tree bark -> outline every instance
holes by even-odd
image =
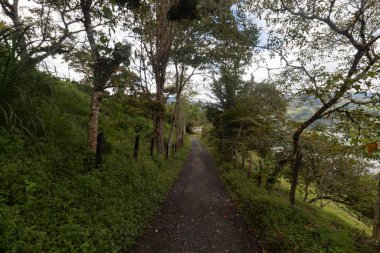
[[[273,173],[270,174],[266,183],[266,189],[269,191],[275,182],[284,165],[288,162],[288,159],[283,159],[277,163],[276,167]]]
[[[248,160],[249,164],[249,165],[247,173],[247,178],[249,179],[251,177],[252,163],[252,159],[251,158]]]
[[[154,122],[155,130],[154,128],[155,134],[155,138],[157,153],[159,156],[163,156],[165,151],[164,138],[164,109],[165,105],[164,88],[164,84],[165,80],[163,79],[158,79],[156,83],[156,107],[157,107],[155,111],[155,124]]]
[[[92,95],[90,111],[90,117],[88,129],[88,134],[87,139],[90,150],[92,153],[96,154],[97,140],[98,131],[98,127],[99,111],[102,98],[103,94],[102,92],[94,92]]]
[[[165,153],[164,134],[164,113],[165,103],[164,88],[166,77],[166,72],[167,66],[171,52],[175,29],[175,23],[167,19],[167,14],[170,8],[177,0],[158,0],[156,3],[156,14],[155,41],[155,51],[152,55],[152,65],[156,83],[156,98],[155,123],[154,121],[156,145],[158,155],[162,157]]]
[[[380,241],[380,174],[379,172],[378,178],[379,182],[378,183],[378,187],[376,201],[375,209],[374,222],[372,238],[375,240]]]
[[[28,52],[27,48],[26,35],[25,36],[26,29],[24,25],[21,22],[19,18],[19,9],[18,0],[14,0],[12,4],[7,1],[0,1],[0,3],[5,14],[12,20],[17,36],[18,41],[17,42],[19,45],[19,54],[21,61],[26,61],[28,58]]]
[[[95,158],[95,167],[98,168],[101,166],[102,162],[103,155],[105,146],[105,137],[104,133],[100,131],[97,137],[96,155]]]
[[[176,100],[172,117],[172,123],[169,134],[168,140],[168,144],[166,150],[166,159],[168,159],[169,158],[170,148],[171,147],[174,130],[177,126],[176,127],[177,122],[176,117],[177,119],[177,112],[179,105],[180,101],[179,103],[180,95],[180,91],[178,91],[176,96]]]
[[[260,158],[259,163],[259,172],[257,178],[257,185],[260,187],[262,183],[262,170],[263,168],[262,161]]]
[[[346,205],[350,205],[351,204],[342,200],[337,199],[331,196],[318,196],[316,197],[311,199],[306,203],[314,203],[314,204],[319,200],[330,200],[334,202]]]
[[[298,176],[299,170],[301,166],[302,157],[303,155],[299,152],[297,152],[296,157],[293,168],[293,174],[290,192],[290,196],[289,197],[291,205],[294,205],[295,203],[295,199],[296,189],[298,182]]]
[[[154,155],[154,146],[155,140],[154,136],[153,136],[150,141],[150,155],[152,159]]]
[[[140,136],[138,133],[135,138],[134,148],[134,152],[133,156],[136,161],[138,158],[139,146],[140,140]]]
[[[234,156],[234,168],[237,169],[238,169],[239,165],[238,155],[238,151],[236,150],[235,149]]]
[[[245,157],[243,154],[242,159],[242,163],[241,170],[244,170],[245,166]]]
[[[177,150],[181,148],[181,141],[183,128],[182,123],[181,111],[182,109],[181,105],[179,102],[178,107],[176,113],[177,113],[176,120],[176,148]]]
[[[303,201],[306,202],[307,202],[309,190],[309,182],[307,179],[305,182],[305,190],[304,188],[305,192]]]

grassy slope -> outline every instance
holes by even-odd
[[[134,130],[128,127],[128,120],[133,120],[133,115],[128,115],[127,126],[111,128],[107,125],[103,126],[107,141],[107,150],[102,168],[98,170],[89,170],[88,157],[86,150],[86,129],[89,105],[89,97],[72,85],[54,80],[54,94],[51,98],[54,102],[54,106],[44,107],[40,113],[46,128],[46,134],[37,138],[1,130],[0,150],[0,252],[122,252],[127,250],[144,230],[149,220],[159,208],[182,166],[187,156],[189,145],[176,154],[174,158],[167,161],[152,161],[148,154],[149,139],[142,137],[139,161],[132,160]],[[119,119],[113,117],[112,122],[117,123]]]
[[[335,203],[331,202],[324,207],[323,206],[323,211],[327,213],[329,213],[338,217],[346,223],[359,230],[364,232],[366,235],[371,236],[372,232],[372,226],[370,226],[366,224],[354,217],[338,206]],[[285,180],[281,180],[281,184],[276,186],[282,188],[283,191],[288,192],[290,188],[290,184],[286,181]],[[320,202],[316,202],[316,206],[319,206]],[[309,198],[311,198],[314,196],[310,193]],[[298,196],[299,199],[303,198],[302,196]]]
[[[331,210],[326,210],[298,201],[296,207],[290,207],[288,200],[288,192],[282,187],[276,187],[272,192],[268,192],[262,188],[258,188],[253,181],[246,178],[246,174],[234,168],[229,164],[224,163],[220,161],[217,154],[213,152],[217,162],[221,176],[232,199],[236,202],[246,221],[256,234],[260,242],[265,249],[271,252],[343,252],[347,253],[361,252],[365,253],[378,252],[371,245],[368,237],[364,235],[350,222],[342,218]]]

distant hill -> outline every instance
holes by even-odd
[[[301,97],[286,95],[285,97],[288,102],[287,113],[289,118],[295,121],[301,122],[306,120],[312,116],[322,105],[321,101],[311,96],[305,96]],[[354,95],[354,98],[359,101],[363,100],[367,97],[362,94]],[[320,121],[319,119],[318,124],[322,123],[323,124],[331,124],[331,121],[325,119]],[[357,108],[359,106],[354,104],[348,105],[348,109],[352,110]],[[344,101],[339,104],[346,102]]]

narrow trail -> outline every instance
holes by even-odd
[[[192,138],[192,149],[184,168],[160,212],[144,235],[137,243],[131,252],[205,252],[258,252],[258,248],[246,226],[236,211],[227,194],[224,190],[217,174],[211,158],[198,139]]]

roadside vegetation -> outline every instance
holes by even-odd
[[[291,163],[288,163],[288,154],[291,153],[292,131],[299,123],[291,120],[287,113],[288,104],[283,94],[272,83],[257,83],[252,80],[248,81],[241,80],[238,75],[226,70],[221,77],[212,84],[216,103],[207,105],[205,112],[209,121],[208,125],[204,128],[203,137],[216,158],[221,176],[232,198],[238,205],[241,212],[265,250],[272,252],[379,252],[378,243],[372,239],[378,178],[372,171],[367,149],[356,141],[349,142],[330,133],[331,128],[322,124],[304,132],[301,146],[303,153],[299,174],[299,179],[294,204],[290,204],[287,195],[290,191],[293,178]]]
[[[141,115],[140,101],[121,94],[108,95],[104,97],[104,113],[101,118],[101,129],[105,136],[104,150],[101,163],[96,166],[91,154],[86,148],[86,130],[89,111],[89,94],[81,89],[81,85],[63,81],[38,71],[31,71],[18,76],[20,83],[12,87],[1,101],[7,101],[9,107],[2,106],[4,110],[11,109],[8,114],[9,122],[2,122],[0,149],[1,168],[0,209],[0,252],[43,252],[49,251],[72,252],[103,252],[127,250],[144,230],[147,224],[164,200],[187,156],[188,144],[176,153],[168,160],[158,160],[150,156],[150,144],[151,128],[149,116]],[[146,126],[139,133],[141,138],[138,158],[134,158],[134,150],[136,130],[138,126]],[[18,97],[19,93],[25,94],[24,101]],[[140,110],[140,117],[134,112]],[[24,83],[23,78],[31,81]],[[17,123],[23,123],[22,128]]]
[[[271,192],[256,185],[253,180],[246,177],[246,171],[234,168],[229,164],[223,164],[219,165],[219,170],[222,179],[234,202],[238,204],[239,211],[249,226],[257,237],[264,252],[364,252],[362,253],[378,252],[378,248],[374,245],[366,232],[361,229],[367,228],[365,225],[359,226],[355,224],[355,219],[351,217],[344,219],[337,215],[337,210],[324,208],[322,209],[318,206],[307,204],[302,201],[302,196],[298,195],[296,199],[296,207],[289,206],[286,196],[290,188],[275,187]]]
[[[207,70],[215,74],[221,62],[228,62],[241,54],[248,61],[257,38],[257,28],[251,21],[233,11],[230,3],[221,4],[211,0],[200,3],[185,1],[97,1],[89,0],[67,1],[15,1],[1,0],[0,43],[0,252],[124,252],[130,248],[163,202],[186,158],[189,148],[186,138],[186,128],[189,132],[201,119],[197,116],[201,106],[193,101],[192,77]],[[64,78],[50,64],[54,59],[63,61],[75,76],[76,81],[70,80],[70,76]]]
[[[242,60],[233,66],[222,66],[219,76],[215,77],[210,85],[214,100],[206,106],[206,114],[210,124],[205,128],[204,135],[220,161],[221,173],[228,189],[240,207],[247,221],[258,234],[263,246],[273,252],[377,252],[380,238],[380,194],[378,169],[375,165],[379,160],[379,62],[379,45],[380,37],[378,29],[371,29],[380,21],[372,15],[379,11],[378,5],[365,1],[358,3],[351,1],[311,1],[297,2],[264,0],[253,3],[244,2],[241,7],[265,21],[265,35],[258,48],[262,58],[255,64],[268,72],[268,79],[260,82],[256,81],[254,74],[250,79],[244,78],[246,66]],[[277,58],[280,63],[276,66],[268,65],[268,54],[270,59]]]
[[[128,249],[163,200],[187,155],[186,132],[201,129],[220,161],[222,177],[249,224],[256,230],[264,248],[277,252],[379,252],[380,230],[380,178],[375,165],[379,163],[380,95],[380,2],[370,0],[314,1],[260,0],[256,1],[182,0],[114,0],[32,1],[0,0],[1,15],[0,26],[0,251],[11,252],[55,251],[118,252]],[[205,102],[194,102],[198,86],[207,86],[212,94]],[[76,77],[74,81],[58,72],[51,63],[60,60]],[[267,71],[267,79],[259,82],[250,71],[254,68]],[[352,218],[344,220],[335,215],[337,209]],[[359,232],[347,223],[360,220]]]

